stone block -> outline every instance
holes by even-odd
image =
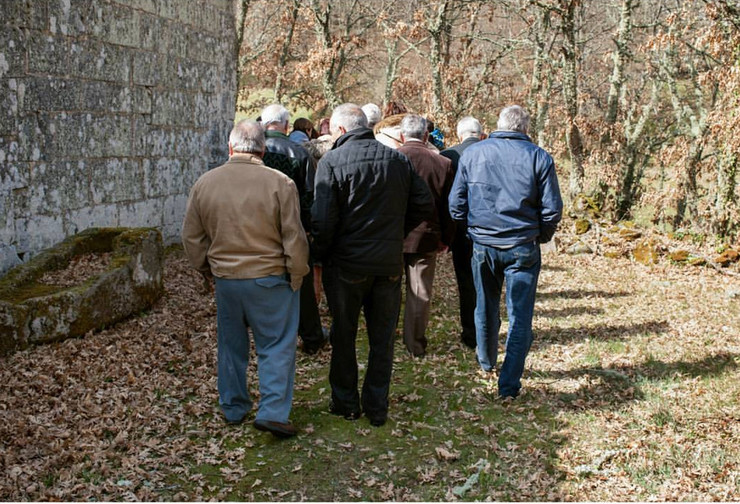
[[[27,47],[26,36],[23,30],[16,28],[7,28],[0,31],[0,78],[18,77],[25,75],[26,49]]]
[[[151,114],[152,108],[152,95],[151,90],[141,87],[135,86],[132,91],[132,112],[136,114]]]
[[[27,252],[35,252],[43,249],[65,238],[63,217],[59,215],[43,216],[45,215],[33,215],[21,218],[15,220],[16,239],[15,241],[18,251],[22,253]]]
[[[146,159],[143,163],[143,168],[145,179],[146,189],[145,193],[147,198],[155,198],[184,192],[189,188],[184,185],[184,174],[187,164],[181,160],[176,158],[161,158],[154,160]]]
[[[18,120],[17,139],[17,147],[15,153],[16,160],[21,161],[36,161],[45,159],[46,153],[52,140],[44,135],[44,131],[48,131],[48,121],[39,114],[33,114],[24,116]]]
[[[77,110],[96,112],[131,112],[133,107],[133,98],[131,88],[126,85],[95,81],[84,81],[79,83],[78,87],[79,91],[79,103]]]
[[[161,90],[154,90],[152,93],[152,106],[151,121],[152,125],[161,125],[184,126],[192,125],[193,121],[193,115],[196,110],[193,95],[179,91]]]
[[[53,76],[63,76],[71,73],[72,54],[72,44],[66,39],[60,36],[50,36],[42,34],[38,32],[30,32],[28,43],[28,69],[30,73],[39,74],[45,74]],[[79,45],[76,51],[79,54]]]
[[[118,221],[120,226],[143,227],[161,227],[162,221],[163,199],[150,199],[141,201],[129,203],[123,203],[118,206]]]
[[[89,169],[85,161],[79,161],[38,163],[33,167],[29,184],[30,198],[30,212],[35,215],[60,215],[63,209],[76,209],[84,207],[90,204],[89,191],[90,182]]]
[[[101,0],[52,0],[46,2],[48,6],[48,13],[49,31],[53,34],[59,34],[65,36],[75,36],[86,35],[99,36],[103,26],[103,10],[108,4]]]
[[[2,275],[10,269],[23,263],[18,255],[18,252],[15,246],[2,243],[0,243],[0,275]]]
[[[56,246],[44,251],[30,261],[11,270],[0,282],[0,353],[6,354],[33,344],[40,344],[67,338],[85,335],[89,331],[102,328],[151,306],[163,294],[163,250],[161,234],[155,229],[91,229],[67,239]],[[112,257],[106,270],[70,287],[40,283],[43,273],[67,268],[74,257],[84,254],[109,252]]]
[[[178,194],[167,196],[164,201],[162,233],[165,243],[179,242],[188,198],[188,193],[183,194]]]
[[[43,111],[47,112],[56,111],[65,111],[80,110],[80,85],[78,81],[62,78],[45,76],[43,77],[29,77],[23,82],[24,90],[21,102],[21,108],[24,113],[29,113]]]
[[[102,7],[102,15],[101,24],[102,28],[101,39],[111,44],[132,47],[140,47],[141,36],[140,21],[141,14],[137,11],[129,7],[116,4],[104,4]]]
[[[118,225],[118,206],[115,204],[98,205],[65,212],[64,225],[65,236],[71,235],[92,227],[109,227]]]
[[[208,128],[213,120],[213,117],[217,115],[219,103],[218,97],[213,94],[198,94],[194,96],[195,113],[194,120],[195,126],[199,128]]]
[[[140,16],[139,27],[139,48],[152,51],[164,52],[160,49],[167,44],[168,35],[166,29],[166,21],[156,16],[142,13]]]
[[[133,61],[133,80],[134,84],[142,86],[155,86],[160,85],[168,79],[169,63],[168,55],[156,53],[139,51],[134,54]]]
[[[7,28],[13,27],[28,28],[39,30],[46,30],[49,24],[48,5],[48,1],[30,0],[5,0],[0,11],[0,24]]]
[[[130,79],[130,73],[131,49],[93,40],[81,40],[70,42],[68,56],[69,73],[75,76],[88,79],[128,83]]]
[[[140,161],[135,159],[114,158],[110,159],[90,161],[91,182],[90,186],[93,204],[97,205],[144,199],[144,176]]]

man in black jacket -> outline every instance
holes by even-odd
[[[461,338],[462,342],[471,349],[476,349],[476,333],[474,319],[474,314],[476,303],[476,294],[471,266],[472,250],[472,243],[467,234],[467,226],[461,221],[455,229],[455,236],[450,247],[452,254],[455,273],[458,286],[461,327],[462,325]],[[458,161],[467,148],[481,140],[483,134],[480,122],[472,116],[466,116],[457,123],[457,135],[460,143],[442,151],[440,154],[451,160],[453,173],[457,173]]]
[[[432,199],[428,187],[416,173],[404,155],[379,143],[367,125],[367,119],[360,107],[354,104],[342,104],[334,110],[330,123],[331,132],[337,139],[333,149],[323,156],[318,165],[312,214],[313,249],[316,259],[323,262],[325,290],[334,322],[329,380],[332,388],[331,413],[356,420],[363,410],[373,426],[382,426],[387,420],[389,388],[392,370],[394,336],[400,308],[403,264],[403,243],[405,235],[433,212]],[[370,350],[361,398],[358,392],[358,371],[355,345],[360,309],[365,313]]]
[[[266,144],[266,151],[263,158],[265,165],[288,175],[295,183],[299,193],[301,213],[301,221],[306,231],[310,232],[310,211],[313,198],[313,188],[315,172],[315,162],[307,150],[300,145],[291,141],[287,135],[290,115],[286,108],[278,104],[272,104],[263,109],[261,116],[262,124],[265,130]],[[300,294],[300,313],[298,333],[303,342],[302,349],[306,354],[313,354],[319,351],[326,342],[321,323],[313,282],[313,261],[309,258],[309,274],[304,278]]]

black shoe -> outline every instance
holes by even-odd
[[[254,420],[254,427],[259,430],[270,432],[275,436],[281,438],[287,438],[295,436],[298,432],[297,428],[290,423],[285,423],[263,420]]]
[[[387,417],[383,416],[384,417],[368,417],[369,421],[372,426],[377,427],[383,426],[386,422],[387,421]]]
[[[357,410],[353,411],[347,411],[337,406],[331,401],[329,409],[330,414],[338,416],[342,416],[344,419],[352,421],[359,419],[361,416],[361,411]]]

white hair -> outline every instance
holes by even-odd
[[[290,113],[286,108],[279,104],[272,104],[264,108],[261,114],[261,121],[264,128],[272,124],[279,124],[286,127],[289,125]]]
[[[401,131],[404,137],[422,140],[427,132],[427,122],[425,118],[415,114],[408,114],[401,120]]]
[[[514,131],[527,134],[529,125],[530,117],[528,112],[522,107],[518,105],[513,105],[503,109],[500,114],[497,124],[497,129],[505,131]]]
[[[367,118],[361,108],[357,105],[353,103],[346,103],[336,107],[334,110],[330,119],[330,130],[335,133],[341,125],[347,132],[360,128],[366,128],[368,123]]]
[[[249,119],[245,119],[238,122],[231,131],[229,138],[229,142],[234,152],[247,153],[261,153],[265,151],[265,137],[263,127],[257,122]]]
[[[482,127],[479,121],[475,118],[471,116],[466,116],[459,120],[457,124],[457,136],[462,140],[471,137],[479,137],[482,133]]]
[[[368,127],[373,128],[381,119],[382,113],[380,107],[373,103],[368,103],[362,106],[362,110],[365,114],[367,118],[368,123]]]

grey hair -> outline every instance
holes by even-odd
[[[234,152],[247,153],[261,153],[265,151],[265,137],[263,127],[257,122],[249,119],[245,119],[238,122],[231,131],[229,138],[229,142]]]
[[[479,137],[482,132],[482,127],[479,121],[475,118],[471,116],[466,116],[459,120],[457,124],[457,137],[464,140],[469,137]]]
[[[367,118],[361,108],[357,105],[353,103],[346,103],[338,106],[334,109],[330,121],[330,130],[333,132],[337,131],[340,126],[344,128],[348,132],[360,128],[366,128],[368,123]]]
[[[422,140],[427,132],[427,122],[425,118],[415,114],[408,114],[401,120],[401,131],[404,137]]]
[[[530,117],[528,112],[522,107],[518,105],[514,105],[504,108],[501,112],[497,124],[497,129],[505,131],[514,131],[527,134],[529,125]]]
[[[286,108],[279,104],[272,104],[264,108],[261,114],[261,118],[263,127],[266,127],[271,124],[280,124],[286,126],[289,124],[290,114]]]
[[[368,103],[362,106],[362,110],[365,114],[367,118],[369,128],[373,128],[381,119],[382,113],[378,105],[372,103]]]

